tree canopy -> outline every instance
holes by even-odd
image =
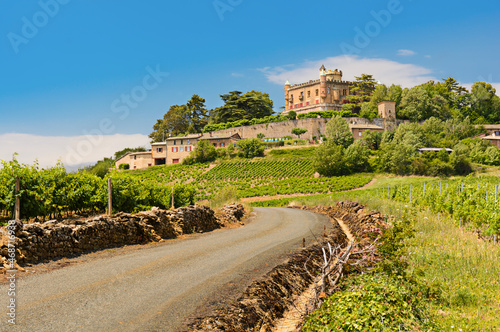
[[[220,95],[225,104],[224,105],[213,110],[210,115],[210,122],[215,124],[235,121],[240,120],[250,120],[256,118],[262,118],[273,114],[273,101],[269,99],[269,94],[253,90],[244,94],[239,91],[233,91],[226,94]]]
[[[176,136],[184,134],[201,132],[203,128],[208,122],[208,112],[205,105],[205,101],[206,100],[195,94],[191,98],[185,105],[172,105],[162,118],[157,120],[157,122],[153,127],[154,131],[149,136],[153,142],[157,142],[164,141],[169,135]]]
[[[328,141],[332,142],[336,145],[340,145],[346,148],[353,143],[354,139],[353,135],[345,119],[337,115],[334,115],[331,120],[327,122],[325,131]]]

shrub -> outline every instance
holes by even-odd
[[[344,147],[340,145],[336,145],[331,142],[325,142],[322,146],[318,147],[313,163],[313,169],[320,174],[324,176],[336,176],[346,174],[349,172],[346,166],[344,151]]]
[[[248,139],[240,140],[238,143],[239,151],[239,155],[240,157],[249,158],[257,157],[265,155],[264,154],[264,150],[265,150],[264,146],[259,139],[255,138],[251,138],[253,139]]]
[[[119,169],[124,170],[126,170],[130,169],[130,165],[128,163],[124,163],[119,165]]]

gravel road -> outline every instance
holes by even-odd
[[[39,275],[26,276],[16,282],[16,326],[7,323],[8,285],[0,285],[1,331],[182,331],[187,320],[197,315],[205,315],[222,303],[236,299],[253,280],[263,275],[286,259],[286,254],[301,248],[303,236],[310,243],[313,239],[312,234],[320,235],[325,225],[330,226],[326,217],[300,210],[283,208],[255,208],[256,216],[252,217],[244,227],[220,230],[181,240],[167,241],[163,244],[105,258],[92,260]]]

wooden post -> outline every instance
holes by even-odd
[[[174,209],[175,207],[174,190],[174,186],[172,186],[171,205],[171,209]]]
[[[18,177],[16,177],[15,192],[16,197],[15,204],[15,219],[16,221],[20,220],[20,199],[18,195],[20,190],[20,178]]]
[[[108,178],[108,215],[111,215],[112,213],[112,185],[111,178]]]

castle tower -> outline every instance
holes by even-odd
[[[287,80],[284,87],[285,91],[285,111],[288,111],[290,108],[290,103],[293,103],[293,99],[292,101],[288,100],[290,99],[289,94],[289,90],[291,86],[290,82]]]
[[[327,95],[327,87],[326,83],[327,75],[326,69],[323,64],[320,69],[320,96],[323,102],[326,99]]]
[[[335,69],[332,74],[333,74],[332,76],[332,80],[335,82],[341,82],[342,80],[342,71],[340,71],[337,69]]]
[[[380,117],[384,119],[384,130],[389,131],[393,131],[396,127],[396,103],[393,101],[382,101],[378,103],[378,112]]]

